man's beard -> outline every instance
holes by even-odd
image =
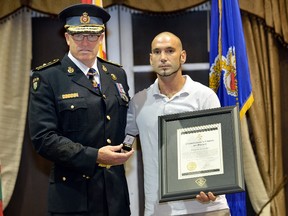
[[[178,72],[181,67],[181,63],[178,68],[176,70],[169,73],[166,73],[166,69],[164,69],[164,73],[160,73],[163,71],[159,72],[156,72],[159,76],[166,77],[170,76]]]

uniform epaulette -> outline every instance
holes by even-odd
[[[99,57],[98,58],[99,60],[110,64],[115,65],[119,67],[123,67],[123,66],[117,63],[112,62],[108,60],[103,59]]]
[[[47,63],[42,64],[42,65],[37,67],[33,70],[38,71],[39,71],[43,69],[48,67],[57,63],[60,63],[59,59],[55,59]]]

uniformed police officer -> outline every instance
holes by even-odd
[[[37,152],[45,158],[53,162],[53,167],[50,177],[48,197],[48,215],[59,216],[69,215],[86,216],[125,216],[130,214],[128,190],[123,163],[127,161],[133,153],[133,148],[130,152],[121,150],[125,134],[126,117],[129,100],[127,78],[124,70],[118,65],[105,61],[97,56],[99,46],[102,42],[105,28],[104,24],[110,19],[110,15],[103,9],[94,5],[78,4],[65,9],[59,14],[59,18],[65,21],[65,36],[69,51],[61,61],[55,60],[38,67],[33,71],[30,97],[29,124],[32,142]]]

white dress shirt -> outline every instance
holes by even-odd
[[[126,133],[134,135],[140,134],[142,154],[144,166],[144,181],[145,203],[145,216],[155,215],[160,216],[175,215],[179,215],[219,210],[229,208],[226,200],[225,195],[219,195],[215,202],[211,202],[208,204],[203,204],[194,199],[187,200],[159,203],[158,178],[158,116],[162,115],[213,108],[220,107],[220,103],[218,98],[214,91],[198,82],[193,81],[189,76],[184,75],[186,82],[182,89],[171,98],[166,97],[165,95],[161,94],[158,85],[158,79],[147,89],[141,91],[134,96],[130,102],[127,119]]]

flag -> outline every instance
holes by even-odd
[[[101,44],[99,46],[98,57],[99,57],[106,60],[107,59],[106,52],[106,44],[105,33],[103,39],[103,40]],[[87,4],[94,4],[98,6],[103,7],[103,5],[102,0],[82,0],[83,5],[84,3]]]
[[[1,162],[0,164],[0,216],[3,216],[3,202],[2,199],[3,201],[2,194],[2,187],[1,172]]]
[[[99,47],[98,57],[99,56],[101,58],[106,60],[107,59],[106,52],[106,44],[105,33],[103,39],[103,40]],[[98,6],[103,7],[103,5],[102,0],[95,0],[92,2]]]
[[[240,12],[238,2],[237,0],[221,1],[223,0],[212,0],[211,15],[211,37],[210,58],[210,74],[209,85],[217,94],[221,102],[221,106],[226,106],[239,105],[240,119],[244,116],[246,112],[251,106],[254,100],[252,93],[252,89],[250,80],[250,76],[247,57]]]
[[[246,112],[251,106],[254,100],[252,93],[252,89],[250,79],[250,74],[248,64],[246,49],[238,0],[212,0],[211,10],[210,61],[209,86],[217,93],[222,106],[231,106],[236,105],[239,107],[240,119],[244,116]],[[246,216],[246,192],[240,192],[242,193],[226,194],[226,196],[232,216]]]

